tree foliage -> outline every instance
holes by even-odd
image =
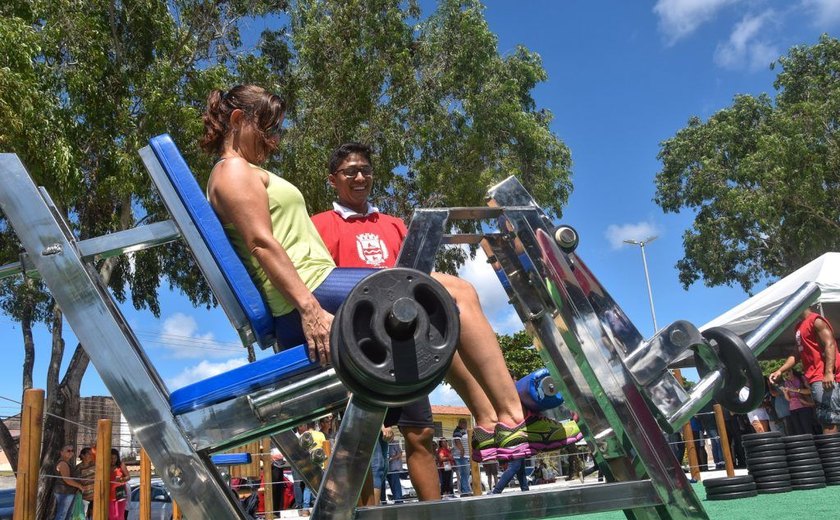
[[[517,173],[552,216],[559,216],[571,190],[569,149],[550,131],[551,113],[537,107],[530,91],[547,77],[538,55],[521,46],[508,55],[500,55],[478,0],[443,0],[432,14],[421,13],[415,0],[213,0],[133,1],[11,0],[0,4],[0,151],[17,153],[39,185],[44,185],[80,240],[166,217],[136,153],[152,135],[170,132],[203,185],[210,170],[211,160],[198,153],[202,111],[208,91],[241,83],[257,83],[282,94],[288,101],[287,134],[271,167],[298,185],[314,211],[326,208],[333,195],[326,186],[326,164],[333,147],[346,140],[369,141],[375,150],[377,202],[385,210],[406,217],[415,207],[481,205],[486,186]],[[160,283],[184,292],[196,306],[215,304],[213,298],[186,250],[180,247],[166,247],[99,262],[96,266],[117,300],[158,313]],[[0,308],[24,324],[24,337],[36,321],[48,324],[53,333],[47,410],[60,417],[74,406],[62,396],[76,396],[88,361],[79,345],[63,378],[58,372],[64,352],[61,336],[62,314],[36,279],[5,281],[0,288]],[[19,245],[7,222],[0,216],[0,264],[17,260]],[[255,45],[244,43],[246,27],[265,26]],[[56,439],[44,451],[52,456],[65,431],[57,424]],[[25,362],[24,387],[31,385],[32,364]],[[450,269],[461,259],[449,256]]]
[[[840,248],[840,133],[840,40],[823,35],[816,45],[795,47],[775,63],[780,70],[775,83],[776,97],[740,95],[735,97],[731,106],[718,112],[705,121],[695,116],[673,137],[661,143],[659,158],[664,166],[657,175],[655,200],[667,213],[688,209],[696,213],[693,225],[684,235],[685,256],[677,264],[682,284],[686,288],[701,277],[707,286],[739,284],[747,292],[762,279],[784,276],[825,252]]]
[[[519,379],[527,375],[536,370],[545,366],[535,348],[533,348],[533,340],[527,332],[523,330],[510,335],[502,334],[497,334],[502,353],[509,371],[510,371],[514,378]]]

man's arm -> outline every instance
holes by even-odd
[[[837,348],[836,342],[831,329],[823,319],[819,318],[814,321],[814,328],[817,334],[817,338],[823,349],[824,375],[822,382],[825,389],[833,388],[835,376],[834,370]]]
[[[769,378],[772,383],[776,383],[781,374],[786,371],[790,369],[795,365],[797,360],[795,355],[790,355],[786,360],[780,368],[770,374]]]

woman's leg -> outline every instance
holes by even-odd
[[[474,404],[478,404],[476,384],[480,386],[495,412],[495,421],[510,425],[516,425],[524,419],[522,408],[512,379],[508,375],[508,371],[496,335],[481,308],[475,289],[468,283],[456,277],[440,273],[432,273],[433,277],[443,285],[454,299],[460,312],[461,332],[458,351],[466,369],[474,377],[464,379],[463,373],[449,371],[454,376],[450,381],[457,390],[463,390],[469,394],[462,396],[469,405],[468,398],[472,399]],[[471,410],[475,414],[484,414],[484,424],[478,422],[483,428],[487,422],[487,413],[482,409]],[[476,415],[477,423],[480,416]]]

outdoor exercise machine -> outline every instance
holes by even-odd
[[[325,370],[308,360],[305,345],[285,345],[262,298],[226,238],[220,224],[172,140],[166,135],[155,138],[139,153],[172,219],[96,238],[77,240],[45,190],[37,187],[15,154],[0,154],[0,208],[24,246],[20,261],[0,268],[0,277],[31,271],[43,279],[137,437],[187,518],[246,519],[239,503],[211,462],[211,455],[267,435],[317,495],[313,517],[336,519],[457,518],[536,518],[620,509],[633,519],[706,519],[707,515],[662,434],[675,431],[713,397],[735,413],[754,409],[764,396],[763,381],[755,357],[819,295],[815,284],[806,284],[749,337],[743,339],[724,329],[701,331],[686,321],[676,321],[645,340],[575,252],[579,237],[572,227],[554,225],[514,176],[488,190],[488,207],[416,209],[395,269],[381,271],[360,282],[337,313],[332,331],[334,366]],[[387,406],[406,404],[429,392],[442,380],[453,354],[459,330],[457,309],[445,290],[428,275],[440,246],[469,243],[482,247],[568,407],[579,414],[581,430],[607,483],[544,491],[367,508],[355,507]],[[95,260],[183,239],[245,346],[256,344],[275,353],[269,357],[170,393],[93,267]],[[330,461],[323,473],[289,428],[341,408],[345,410]],[[686,352],[692,352],[703,379],[687,393],[668,370],[668,365]],[[453,221],[475,220],[481,233],[451,234]],[[747,399],[737,397],[743,387],[749,388]]]

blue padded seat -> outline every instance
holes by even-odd
[[[228,239],[220,222],[179,151],[169,135],[165,134],[150,139],[150,147],[195,226],[210,253],[250,323],[255,337],[264,349],[275,343],[275,329],[273,316]],[[170,393],[170,406],[176,415],[222,402],[251,392],[319,366],[309,361],[305,345],[300,345],[269,357],[193,384]]]
[[[309,360],[306,347],[301,345],[257,361],[179,389],[170,394],[170,405],[173,413],[177,415],[219,403],[242,395],[246,395],[268,385],[280,382],[292,376],[302,373],[319,366],[317,362],[313,363]]]
[[[229,241],[219,220],[178,149],[168,133],[150,139],[150,147],[170,180],[182,203],[192,220],[249,321],[258,343],[265,348],[275,343],[273,317],[261,295]]]
[[[211,455],[211,461],[216,465],[239,465],[252,463],[252,458],[250,453],[224,453],[222,454],[215,454]]]

